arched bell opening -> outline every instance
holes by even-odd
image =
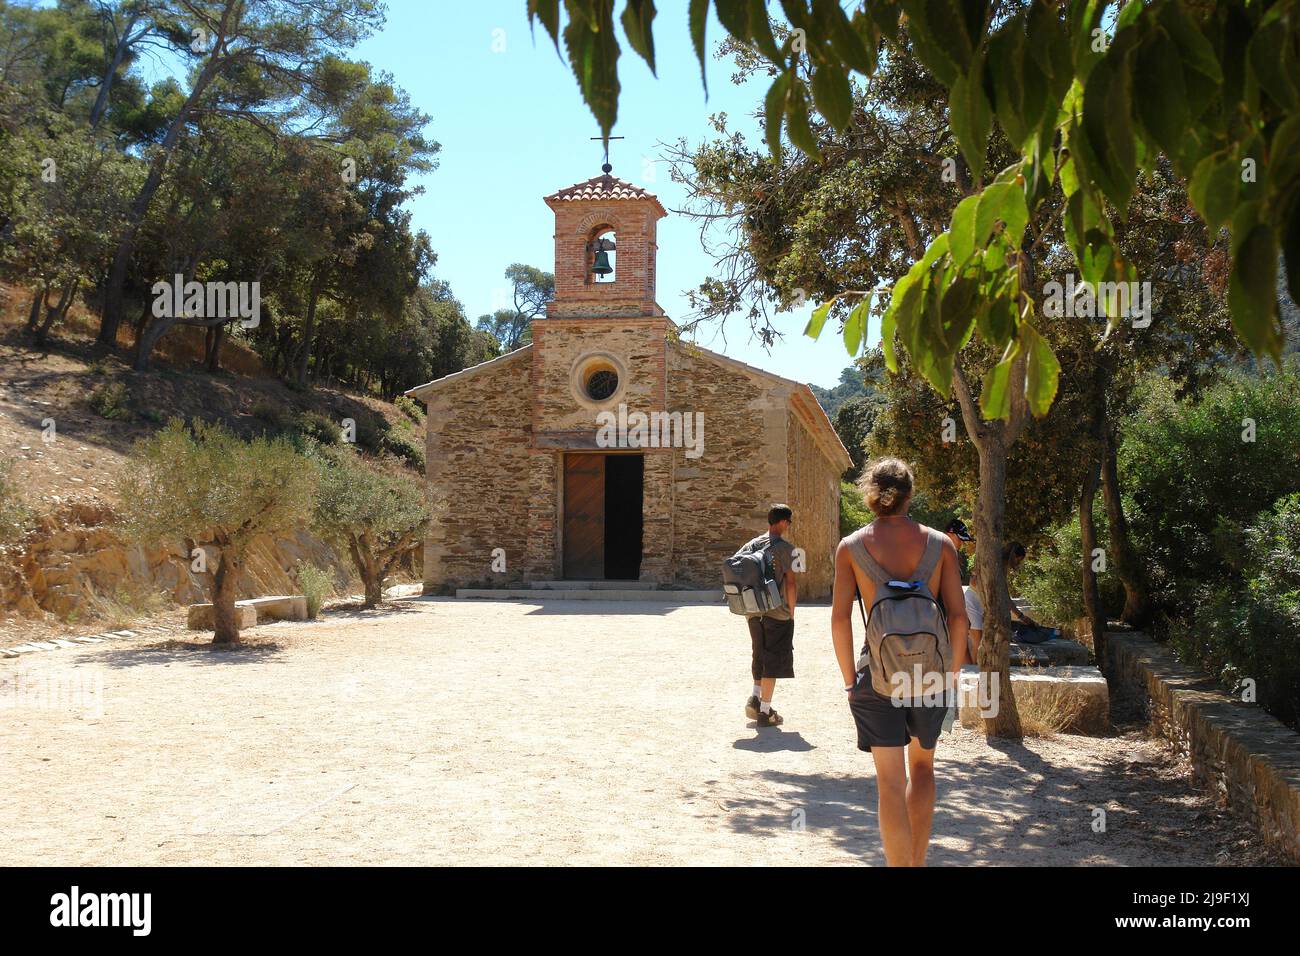
[[[616,252],[615,232],[610,225],[601,225],[592,230],[587,245],[587,280],[589,284],[606,284],[614,282],[616,277]]]

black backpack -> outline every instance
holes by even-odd
[[[732,556],[724,560],[722,569],[723,589],[731,613],[747,617],[756,617],[785,607],[784,595],[779,582],[775,580],[775,559],[770,547],[770,537],[768,545],[754,548],[757,539],[746,544]]]

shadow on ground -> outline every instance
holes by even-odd
[[[815,745],[805,740],[799,732],[783,732],[778,729],[769,728],[753,737],[741,738],[734,742],[733,748],[758,753],[795,752],[806,752],[816,749]],[[750,726],[757,728],[756,724],[751,722]]]
[[[1077,766],[1043,759],[1032,744],[1002,742],[985,757],[939,760],[936,769],[939,796],[934,818],[929,865],[1039,865],[1049,857],[1059,861],[1063,850],[1077,866],[1141,860],[1146,865],[1183,865],[1204,862],[1207,845],[1224,865],[1274,865],[1283,862],[1258,845],[1247,825],[1216,806],[1212,796],[1194,787],[1172,757],[1166,762],[1117,757],[1096,765]],[[754,795],[720,789],[702,795],[728,812],[724,825],[739,833],[758,836],[790,832],[796,819],[808,830],[817,830],[866,865],[884,865],[877,820],[877,788],[870,760],[865,753],[861,775],[760,770]],[[761,736],[750,750],[792,750],[778,739],[796,735]]]
[[[232,647],[214,645],[209,638],[196,638],[192,640],[170,640],[149,644],[97,648],[84,655],[83,660],[87,663],[113,668],[145,666],[165,666],[175,663],[226,666],[272,663],[281,654],[282,647],[274,641],[246,641]]]

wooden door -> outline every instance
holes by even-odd
[[[604,574],[605,500],[605,456],[598,454],[566,454],[564,461],[563,574],[567,579],[602,579]]]

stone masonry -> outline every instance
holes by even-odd
[[[697,589],[719,587],[720,561],[745,541],[766,529],[765,512],[771,503],[785,500],[795,511],[792,541],[806,552],[807,569],[800,581],[801,598],[829,596],[838,530],[839,477],[849,464],[848,455],[807,386],[677,340],[675,327],[655,302],[656,222],[666,214],[654,195],[611,177],[598,177],[546,197],[555,214],[556,294],[546,317],[532,323],[532,345],[409,391],[428,407],[426,446],[428,490],[435,517],[425,546],[425,592],[444,593],[460,587],[504,588],[563,577],[565,455],[608,452],[597,436],[601,412],[677,413],[704,416],[702,453],[697,456],[686,447],[621,447],[643,454],[641,580],[666,588]],[[592,271],[595,239],[610,238],[616,246],[614,281],[598,281]],[[598,371],[617,383],[612,393],[595,398],[587,385]]]

